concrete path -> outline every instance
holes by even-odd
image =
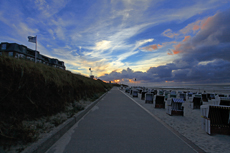
[[[82,119],[76,124],[58,141],[46,152],[49,153],[96,153],[132,153],[136,152],[141,153],[175,153],[183,152],[190,153],[194,153],[195,151],[183,141],[174,134],[135,103],[125,95],[117,88],[114,87],[95,107]]]

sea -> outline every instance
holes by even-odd
[[[178,86],[172,85],[174,86],[150,86],[147,88],[159,89],[168,90],[183,91],[190,92],[188,91],[193,92],[203,92],[201,93],[205,92],[209,93],[224,94],[230,95],[230,85],[182,85]]]

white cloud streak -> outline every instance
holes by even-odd
[[[0,6],[0,22],[4,24],[9,34],[16,39],[22,40],[25,39],[24,43],[21,40],[20,42],[26,45],[28,44],[26,39],[27,35],[36,35],[38,34],[41,47],[49,56],[60,58],[73,67],[86,69],[81,73],[87,73],[88,67],[94,67],[98,71],[98,75],[111,71],[114,69],[123,69],[127,64],[125,60],[128,60],[132,56],[139,53],[139,47],[145,44],[152,42],[154,36],[142,38],[135,38],[135,42],[132,39],[150,27],[164,23],[174,21],[180,21],[180,22],[200,13],[200,12],[214,8],[219,4],[217,0],[208,1],[205,3],[195,0],[193,5],[187,6],[180,9],[173,9],[175,8],[165,9],[160,8],[165,4],[161,1],[153,0],[123,0],[119,1],[115,0],[107,1],[98,1],[93,4],[95,5],[87,6],[91,3],[84,2],[88,9],[79,10],[78,2],[74,1],[58,0],[36,0],[24,1],[20,6],[25,6],[29,13],[20,8],[18,2],[10,8],[16,12],[13,15],[8,12],[10,6],[10,2],[4,2],[4,5]],[[141,63],[133,61],[131,65],[137,65]],[[144,58],[146,64],[151,61]],[[77,54],[73,54],[72,50],[76,50]],[[163,63],[165,60],[159,58]],[[0,40],[4,41],[2,36]],[[18,17],[14,17],[16,13]],[[42,46],[47,46],[47,48]]]

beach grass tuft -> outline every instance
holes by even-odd
[[[38,118],[47,117],[63,112],[65,112],[68,107],[72,106],[67,112],[67,116],[63,115],[63,114],[58,117],[51,119],[54,125],[56,126],[62,123],[64,119],[72,116],[77,112],[84,109],[85,105],[79,102],[83,99],[85,100],[93,101],[112,87],[111,85],[99,80],[95,80],[78,74],[74,74],[68,71],[52,67],[39,63],[35,63],[31,61],[3,56],[0,56],[0,133],[0,145],[6,144],[13,145],[13,143],[19,140],[25,143],[35,141],[38,137],[37,131],[30,126],[28,127],[23,124],[24,121],[30,121],[38,119]],[[45,126],[45,122],[35,126],[40,127]]]

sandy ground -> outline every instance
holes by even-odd
[[[188,139],[198,146],[206,152],[211,153],[229,153],[230,151],[230,136],[226,135],[208,135],[201,127],[201,120],[202,118],[200,109],[192,109],[190,106],[189,102],[187,100],[184,104],[184,116],[170,116],[167,114],[165,109],[161,109],[155,108],[154,109],[153,104],[145,104],[145,101],[140,99],[141,95],[139,93],[138,98],[133,98],[134,100],[143,106],[153,114],[163,121],[164,122],[173,128]],[[131,97],[130,94],[124,92],[124,90],[121,92],[123,92]]]

